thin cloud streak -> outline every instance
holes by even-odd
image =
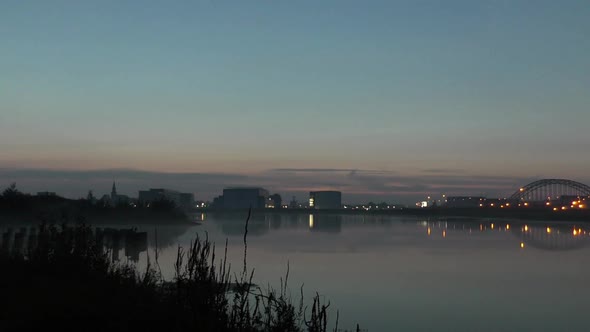
[[[382,170],[360,169],[349,169],[327,168],[278,168],[269,170],[269,171],[273,172],[288,173],[349,173],[353,174],[361,172],[367,174],[394,174],[398,173],[394,171]]]
[[[465,174],[466,172],[466,170],[462,169],[447,169],[442,168],[438,169],[422,169],[421,172],[424,173],[444,174]]]

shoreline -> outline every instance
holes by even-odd
[[[532,208],[497,209],[465,208],[404,208],[402,209],[376,210],[369,211],[363,210],[339,209],[322,210],[304,209],[253,209],[251,213],[268,215],[283,214],[339,215],[396,216],[420,217],[437,218],[483,218],[506,219],[532,220],[547,221],[565,221],[590,222],[590,210],[578,210],[554,211],[543,208],[538,209]],[[248,210],[244,209],[229,210],[205,208],[203,209],[196,209],[188,213],[209,213],[217,215],[238,215],[247,214]]]
[[[252,209],[252,215],[332,215],[410,217],[443,219],[450,218],[463,218],[509,220],[556,222],[579,222],[586,223],[590,222],[590,210],[577,210],[553,211],[542,208],[484,209],[453,208],[405,208],[401,209],[379,210],[368,211],[364,210],[338,209],[315,210],[309,209]],[[129,211],[120,211],[112,210],[107,213],[91,214],[85,211],[70,211],[66,214],[59,216],[54,213],[37,213],[30,211],[26,212],[8,213],[0,210],[0,224],[12,223],[25,224],[39,224],[46,220],[55,220],[66,219],[70,221],[77,220],[87,224],[99,225],[104,224],[111,224],[121,222],[147,225],[154,224],[187,225],[198,225],[202,221],[195,217],[200,214],[232,217],[236,216],[245,217],[248,213],[248,209],[227,210],[223,209],[199,208],[187,212],[183,215],[172,213],[151,213],[144,211],[137,213],[129,213]]]

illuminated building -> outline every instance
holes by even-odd
[[[315,209],[340,209],[342,206],[342,196],[341,192],[337,191],[313,191],[315,192],[310,192],[309,207]]]

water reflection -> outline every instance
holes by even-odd
[[[342,230],[342,215],[326,215],[310,214],[306,216],[293,214],[291,215],[269,214],[267,215],[261,215],[251,218],[248,225],[248,236],[254,236],[254,237],[266,235],[274,231],[278,231],[302,229],[306,229],[312,232],[321,232],[339,234]],[[231,236],[244,236],[245,219],[238,216],[223,216],[209,220],[210,223],[219,227],[224,235]]]
[[[306,229],[310,232],[314,232],[338,234],[342,232],[344,227],[351,229],[355,229],[374,226],[386,226],[398,221],[386,216],[372,216],[368,217],[332,214],[321,214],[315,213],[305,214],[292,214],[262,214],[252,217],[249,222],[248,231],[248,236],[260,236],[267,235],[275,231],[300,230]],[[237,214],[219,214],[215,215],[211,215],[207,222],[211,226],[215,226],[219,228],[224,235],[233,236],[242,236],[244,231],[245,216]]]
[[[373,230],[377,231],[376,236],[381,233],[378,229],[403,226],[403,231],[408,233],[396,241],[405,244],[412,229],[418,230],[422,229],[427,239],[434,241],[438,239],[454,241],[463,238],[467,239],[476,235],[508,233],[513,235],[515,248],[530,248],[559,251],[580,249],[585,247],[590,240],[590,230],[589,226],[555,222],[551,223],[512,221],[490,221],[470,219],[439,219],[435,220],[401,219],[384,216],[377,216],[322,214],[261,214],[252,216],[248,228],[248,237],[263,237],[271,239],[278,233],[297,231],[290,236],[293,240],[293,247],[297,247],[295,233],[303,242],[302,232],[310,233],[311,238],[304,240],[309,241],[313,239],[313,234],[341,234],[345,232],[347,236]],[[153,248],[163,249],[179,245],[179,238],[194,227],[190,225],[169,227],[159,225],[138,227],[122,226],[95,227],[96,241],[111,253],[113,260],[127,259],[134,262],[140,261],[140,256]],[[2,251],[25,253],[27,249],[35,246],[37,239],[37,228],[32,226],[0,226],[0,247]],[[217,240],[243,236],[245,217],[239,213],[238,214],[203,215],[203,229],[214,234],[216,228],[222,236],[217,236]],[[384,241],[393,246],[397,242],[377,237],[369,243],[361,243],[365,247],[374,246]],[[186,237],[190,240],[195,236],[200,226]],[[322,238],[321,244],[328,240]]]
[[[310,231],[315,232],[321,232],[332,233],[339,234],[342,230],[342,215],[316,215],[310,214],[310,223],[309,227]]]
[[[256,269],[255,280],[262,284],[278,282],[284,277],[287,262],[291,264],[290,283],[295,294],[303,283],[310,292],[321,290],[341,312],[342,325],[353,326],[359,321],[371,331],[440,331],[500,331],[507,324],[490,319],[490,312],[509,320],[513,330],[559,331],[566,319],[557,322],[555,317],[582,317],[584,308],[590,306],[590,292],[581,293],[570,285],[581,284],[590,277],[590,269],[579,263],[588,254],[584,250],[590,240],[590,228],[584,224],[459,218],[422,218],[362,215],[333,215],[318,213],[255,214],[249,222],[248,245],[248,266]],[[207,213],[200,226],[158,225],[120,225],[102,226],[95,229],[96,240],[111,251],[113,259],[137,261],[140,269],[146,266],[147,256],[154,258],[152,249],[160,249],[159,266],[165,279],[173,278],[178,244],[186,248],[195,235],[206,233],[220,248],[228,238],[228,261],[238,271],[243,261],[243,238],[246,213],[224,214]],[[34,227],[0,225],[0,247],[4,250],[24,251],[35,245],[38,234]],[[571,330],[586,331],[581,318]],[[431,320],[416,319],[425,312],[432,316]],[[559,314],[547,319],[555,308],[562,308]],[[542,291],[548,283],[552,285],[553,292]],[[383,308],[392,308],[386,315]],[[556,304],[547,308],[546,303]]]
[[[442,229],[442,237],[446,239],[447,231],[456,232],[471,233],[475,230],[483,234],[494,234],[500,232],[507,232],[513,235],[518,241],[520,248],[524,248],[528,246],[539,249],[556,251],[582,249],[590,242],[590,227],[567,223],[552,222],[550,223],[533,223],[513,222],[513,226],[507,222],[490,221],[484,222],[475,222],[471,220],[464,221],[450,220],[430,222],[418,222],[417,225],[425,227],[427,235],[431,236],[433,228],[437,228]]]
[[[341,234],[344,230],[353,232],[357,229],[370,229],[376,227],[388,227],[397,222],[406,225],[414,225],[420,228],[425,228],[427,236],[439,237],[444,239],[450,236],[456,238],[459,233],[468,235],[475,233],[485,234],[508,233],[513,234],[515,238],[515,247],[525,248],[528,244],[533,248],[548,250],[566,250],[582,248],[590,241],[590,227],[556,222],[547,223],[543,222],[529,223],[518,221],[488,221],[472,219],[446,219],[434,220],[398,219],[379,216],[362,216],[319,214],[312,214],[303,215],[282,215],[278,214],[266,215],[260,215],[250,221],[249,226],[249,236],[272,236],[272,232],[295,230],[306,230],[313,233]],[[224,235],[231,237],[236,236],[243,236],[244,228],[244,220],[241,216],[223,217],[214,217],[209,220],[210,226],[218,227]]]
[[[140,230],[136,227],[128,228],[129,226],[122,225],[121,227],[97,227],[93,229],[93,233],[96,243],[109,252],[113,261],[117,261],[125,258],[132,262],[138,262],[142,254],[146,253],[150,247],[160,249],[178,245],[178,238],[187,231],[190,227],[185,226],[175,227],[163,227],[159,228],[156,226],[152,229]],[[20,254],[24,254],[30,249],[36,248],[38,235],[38,226],[15,227],[9,226],[0,227],[0,247],[3,252]],[[148,240],[148,238],[153,238],[152,244]]]
[[[585,247],[590,240],[590,236],[588,234],[588,230],[576,225],[551,225],[544,228],[541,226],[536,227],[536,226],[527,227],[526,232],[524,227],[514,232],[514,234],[520,238],[522,242],[539,249],[556,251],[580,249]]]

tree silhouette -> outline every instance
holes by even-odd
[[[12,183],[10,186],[3,191],[3,197],[8,199],[14,197],[21,195],[23,194],[19,191],[18,190],[16,186],[16,183]]]

